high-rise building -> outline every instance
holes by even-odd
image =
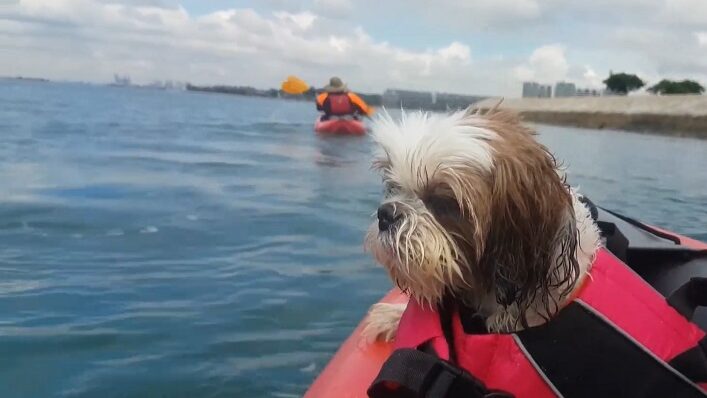
[[[576,87],[574,83],[564,82],[557,82],[555,86],[555,97],[574,97],[577,91]]]
[[[524,82],[523,85],[522,97],[527,98],[548,98],[552,96],[552,87],[549,85],[542,85],[538,83],[534,82]]]
[[[387,89],[382,96],[382,102],[384,106],[394,109],[397,108],[435,110],[444,111],[456,109],[463,109],[478,101],[485,99],[486,97],[481,96],[463,95],[447,93],[414,91],[410,90]]]
[[[119,86],[130,86],[131,84],[131,79],[129,75],[121,76],[118,74],[114,74],[114,83],[112,84]]]
[[[596,89],[577,89],[575,96],[601,96],[602,92]]]

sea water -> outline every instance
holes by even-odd
[[[0,81],[0,397],[299,397],[366,312],[367,308],[392,287],[385,274],[363,251],[362,239],[382,194],[380,179],[369,168],[372,145],[368,137],[318,137],[311,131],[316,114],[312,103],[210,94],[70,84]],[[618,132],[539,126],[540,138],[568,167],[570,181],[601,206],[707,241],[707,141]]]

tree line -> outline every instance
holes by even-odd
[[[695,81],[689,80],[674,81],[672,80],[664,79],[646,90],[654,94],[700,94],[704,93],[705,89],[702,85]],[[610,73],[610,76],[603,81],[609,91],[618,94],[625,95],[632,91],[639,89],[645,86],[647,83],[634,74],[620,73]]]

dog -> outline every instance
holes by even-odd
[[[488,332],[509,333],[545,323],[562,308],[587,275],[601,242],[599,230],[577,192],[567,184],[563,171],[553,155],[535,139],[535,132],[522,123],[517,114],[493,109],[484,113],[477,110],[469,110],[446,114],[404,113],[398,123],[388,113],[379,117],[372,127],[372,135],[377,148],[372,167],[382,175],[385,196],[366,235],[365,247],[386,270],[394,283],[413,300],[433,309],[450,299],[472,309],[483,317]],[[392,341],[406,305],[380,303],[372,306],[363,333],[370,340]]]

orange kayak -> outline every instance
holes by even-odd
[[[600,209],[599,221],[613,224],[630,242],[626,250],[638,259],[642,253],[649,253],[658,257],[666,256],[661,263],[628,261],[628,265],[662,294],[667,296],[692,276],[707,277],[707,256],[697,255],[691,260],[685,260],[685,251],[693,251],[697,253],[707,251],[707,244],[666,230],[644,224],[617,214]],[[365,318],[342,345],[305,394],[304,398],[328,398],[332,397],[351,398],[366,398],[368,388],[378,374],[381,367],[392,351],[392,343],[367,342],[362,335],[365,322]],[[406,303],[409,298],[397,289],[393,289],[380,301],[387,303]],[[703,328],[707,328],[707,310],[703,316],[699,316],[693,321]],[[662,269],[660,273],[655,272],[656,265]],[[656,251],[660,252],[661,256],[657,256]]]
[[[392,343],[368,342],[363,338],[362,333],[365,322],[361,322],[351,335],[342,345],[326,367],[304,395],[305,398],[326,398],[330,397],[353,398],[363,398],[367,397],[366,391],[377,375],[383,363],[392,352]],[[396,289],[388,293],[381,301],[387,303],[404,303],[409,299]]]
[[[366,132],[366,127],[363,121],[351,119],[332,119],[324,121],[317,119],[314,128],[317,133],[324,134],[360,135],[364,135]]]

